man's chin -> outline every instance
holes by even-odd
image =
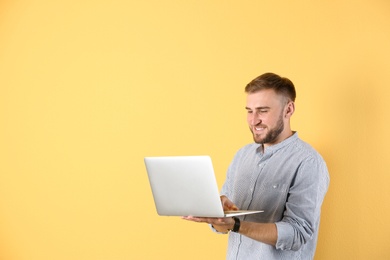
[[[260,138],[255,136],[253,136],[253,139],[255,143],[259,144],[263,144],[264,140],[264,138]]]

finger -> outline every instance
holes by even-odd
[[[238,210],[238,208],[234,203],[231,207],[231,210]]]
[[[206,222],[206,219],[205,218],[201,218],[192,216],[183,216],[182,219],[183,219],[195,222]]]

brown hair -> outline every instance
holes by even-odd
[[[272,73],[264,73],[251,81],[245,88],[245,92],[249,94],[257,92],[261,90],[268,89],[272,89],[278,94],[280,94],[292,101],[295,101],[296,95],[295,87],[291,80],[287,78],[281,77],[279,75]]]

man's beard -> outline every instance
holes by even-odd
[[[252,130],[253,129],[251,129],[253,136],[254,141],[259,144],[274,143],[279,135],[281,134],[284,129],[283,114],[281,113],[276,125],[274,128],[269,130],[269,131],[264,138],[260,139],[256,139],[256,137]]]

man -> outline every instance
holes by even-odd
[[[183,218],[192,221],[209,223],[215,231],[222,233],[229,233],[227,259],[264,259],[268,260],[277,259],[313,259],[317,241],[320,218],[321,206],[329,184],[329,174],[325,163],[321,156],[309,145],[299,138],[297,132],[292,131],[290,125],[290,119],[296,109],[294,103],[296,95],[294,85],[290,80],[271,73],[265,73],[252,81],[244,88],[247,94],[246,107],[248,124],[253,136],[254,143],[245,146],[237,152],[228,170],[226,179],[221,192],[221,201],[225,210],[247,209],[252,210],[264,210],[263,213],[248,215],[237,218],[201,218],[188,216]]]

